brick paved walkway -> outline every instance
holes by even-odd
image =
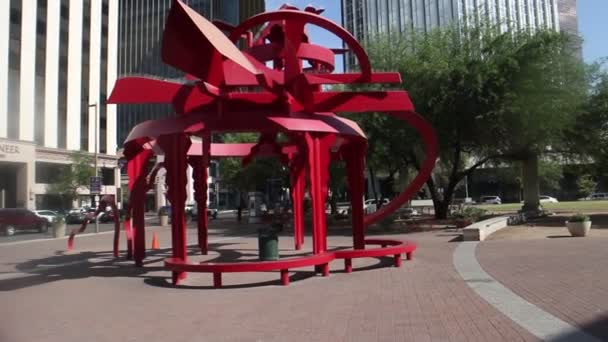
[[[290,287],[280,287],[277,272],[237,274],[226,274],[223,279],[228,288],[217,290],[210,289],[212,283],[210,274],[190,274],[186,284],[194,288],[177,289],[166,286],[170,273],[161,268],[162,251],[152,256],[144,269],[134,269],[129,262],[114,263],[110,258],[111,235],[80,238],[77,243],[78,252],[70,255],[53,255],[65,247],[65,240],[0,247],[0,341],[239,341],[532,341],[536,339],[485,302],[466,286],[452,266],[452,254],[457,243],[449,242],[455,235],[449,232],[426,232],[396,236],[417,241],[419,248],[412,261],[404,261],[402,268],[377,268],[379,259],[354,260],[353,267],[370,269],[349,274],[342,273],[342,262],[333,262],[330,279],[312,276],[310,270],[294,273]],[[255,237],[235,238],[240,234],[253,231],[249,228],[239,230],[216,231],[210,239],[226,239],[213,244],[214,248],[225,250],[236,248],[238,253],[224,252],[223,257],[255,257]],[[350,244],[350,238],[337,235],[329,238],[329,246],[344,246]],[[169,233],[167,229],[158,230],[162,248],[168,245]],[[281,239],[281,249],[290,249],[292,240],[287,237]],[[194,231],[190,231],[189,241],[194,241]]]
[[[590,236],[585,238],[570,238],[565,227],[536,227],[534,228],[509,228],[478,246],[477,253],[478,259],[484,270],[524,299],[563,320],[603,340],[608,340],[608,260],[608,230],[592,230]]]

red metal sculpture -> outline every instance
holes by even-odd
[[[166,23],[162,45],[163,62],[187,73],[186,83],[138,77],[127,77],[118,80],[109,99],[111,103],[171,103],[177,115],[166,119],[142,122],[132,130],[124,145],[124,153],[128,160],[130,199],[134,230],[134,256],[137,265],[141,265],[145,252],[144,240],[143,197],[149,184],[145,179],[147,162],[153,154],[164,154],[169,199],[172,206],[172,257],[164,262],[172,270],[174,285],[184,278],[186,272],[214,272],[214,286],[221,286],[221,272],[280,270],[283,283],[288,284],[288,268],[315,265],[317,271],[327,275],[329,262],[336,258],[344,259],[347,272],[352,271],[351,258],[391,255],[395,257],[395,266],[400,266],[402,253],[410,258],[416,246],[411,243],[392,240],[365,240],[365,227],[387,216],[406,202],[425,182],[433,169],[437,154],[437,142],[432,127],[418,115],[405,91],[334,91],[325,89],[322,85],[385,83],[401,83],[399,73],[374,73],[365,52],[352,35],[338,25],[319,15],[323,11],[308,7],[303,11],[285,5],[278,10],[253,16],[236,27],[220,22],[211,23],[180,1],[174,0]],[[188,263],[186,249],[185,199],[187,164],[193,165],[199,219],[198,242],[203,254],[207,254],[207,221],[206,216],[207,170],[210,158],[241,156],[247,162],[259,154],[276,155],[287,165],[291,174],[295,248],[300,249],[304,241],[303,226],[303,201],[308,173],[313,218],[312,255],[269,262],[223,263]],[[364,216],[363,208],[366,137],[357,124],[335,113],[384,112],[407,123],[416,129],[424,142],[426,157],[412,183],[390,203],[371,215]],[[328,188],[328,166],[332,159],[346,161],[352,206],[353,250],[327,251],[325,204]],[[311,43],[305,25],[316,25],[337,35],[356,56],[360,72],[350,74],[334,73],[335,54],[343,53],[345,49],[331,49]],[[259,144],[210,144],[211,132],[252,131],[261,133]],[[275,138],[280,131],[290,139],[288,144],[280,145]],[[202,137],[202,144],[190,142],[192,136]],[[381,245],[377,248],[366,248],[366,245]]]

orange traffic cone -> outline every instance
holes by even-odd
[[[158,239],[156,233],[153,233],[152,244],[152,248],[153,250],[157,250],[160,249]]]

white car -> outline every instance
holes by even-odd
[[[39,217],[43,218],[47,220],[49,224],[52,223],[54,219],[58,216],[58,213],[55,212],[50,210],[37,210],[33,212]]]
[[[481,203],[484,204],[502,204],[501,198],[498,196],[482,196],[480,200]]]
[[[539,202],[542,203],[558,203],[559,201],[555,198],[550,196],[542,195],[540,196],[539,197]]]
[[[372,213],[378,210],[378,207],[375,199],[369,199],[364,201],[364,212],[367,214]],[[379,201],[382,205],[383,206],[389,203],[389,199],[385,198],[384,198],[379,200]]]

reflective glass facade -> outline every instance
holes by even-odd
[[[503,24],[503,29],[508,30],[510,26],[517,29],[544,27],[558,30],[559,26],[557,2],[568,2],[568,0],[342,0],[342,16],[343,26],[361,41],[377,33],[387,32],[391,34],[414,30],[429,31],[437,27],[448,25],[455,21],[464,22],[484,20]],[[351,70],[355,62],[352,54],[345,54],[345,67]]]

